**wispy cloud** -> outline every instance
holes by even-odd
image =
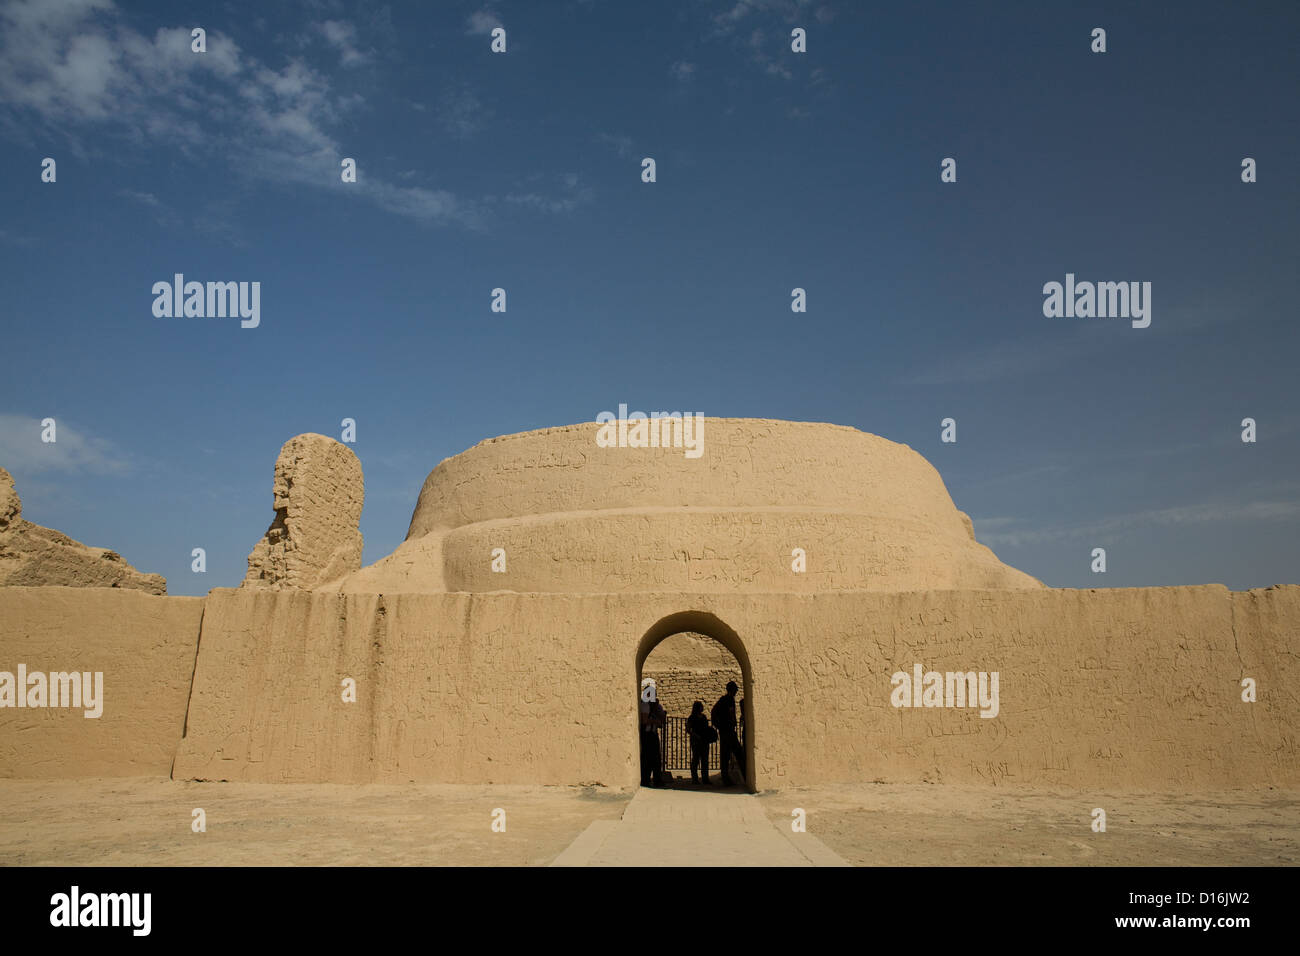
[[[720,5],[713,5],[709,17],[712,37],[732,40],[766,74],[788,80],[795,77],[784,54],[790,53],[790,30],[797,25],[809,30],[813,23],[824,24],[834,21],[835,11],[831,4],[812,0],[728,0]],[[824,68],[812,82],[819,84],[828,82]]]
[[[634,142],[630,136],[619,134],[599,133],[595,137],[596,141],[615,150],[619,158],[630,158],[633,153]]]
[[[117,190],[117,195],[144,206],[160,226],[169,229],[184,229],[194,232],[213,232],[207,227],[215,221],[212,217],[205,215],[206,209],[192,210],[193,215],[184,215],[164,202],[157,196],[149,192],[127,188]]]
[[[965,350],[945,350],[933,364],[898,379],[898,384],[928,386],[974,384],[1011,379],[1056,367],[1105,350],[1117,344],[1114,338],[1099,334],[1097,329],[1078,327],[1068,334],[1045,335],[1029,339],[1015,339]]]
[[[1112,349],[1142,347],[1162,335],[1191,333],[1231,323],[1267,310],[1265,305],[1253,299],[1241,299],[1222,304],[1193,288],[1184,301],[1163,306],[1156,326],[1140,335],[1130,333],[1128,321],[1078,320],[1066,325],[1067,320],[1041,318],[1042,296],[1034,282],[1027,284],[1022,308],[1043,323],[1037,333],[968,349],[945,349],[936,360],[927,365],[922,362],[910,363],[919,370],[897,378],[897,385],[962,385],[999,381],[1048,371]]]
[[[110,0],[13,0],[0,8],[3,42],[0,46],[0,95],[8,106],[30,110],[51,121],[122,119],[143,122],[146,102],[154,92],[178,97],[181,108],[194,105],[183,98],[194,90],[199,76],[231,78],[240,73],[239,48],[229,37],[213,36],[207,54],[191,53],[189,28],[160,28],[151,38],[111,22],[117,12]]]
[[[128,189],[122,189],[118,191],[119,195],[136,201],[155,209],[162,207],[161,201],[151,193]]]
[[[340,20],[326,20],[312,25],[315,31],[321,35],[329,45],[340,53],[340,64],[345,67],[359,66],[370,61],[374,53],[373,50],[363,51],[359,48],[357,30],[351,22]]]
[[[202,235],[218,238],[222,241],[236,246],[245,246],[246,241],[239,224],[235,199],[231,197],[199,197],[178,208],[167,203],[152,193],[126,188],[117,190],[118,196],[140,204],[152,215],[159,226],[171,230],[183,230],[190,235]]]
[[[379,206],[387,211],[423,220],[456,222],[476,231],[486,230],[487,223],[481,202],[460,197],[449,191],[416,186],[405,187],[382,182],[367,185],[367,193]]]
[[[583,183],[577,173],[567,173],[559,177],[558,191],[541,193],[534,191],[509,193],[501,197],[499,201],[513,206],[529,208],[552,214],[567,213],[594,200],[594,191]]]
[[[483,129],[490,119],[490,112],[468,84],[462,83],[447,89],[440,95],[437,116],[443,128],[453,138],[464,140],[470,138]]]
[[[41,417],[0,412],[0,464],[12,472],[49,472],[107,474],[124,474],[132,468],[129,459],[109,441],[91,435],[57,415],[52,415],[56,423],[56,441],[47,443],[42,441]]]
[[[758,15],[775,16],[791,23],[812,18],[821,23],[831,22],[836,14],[832,4],[815,0],[726,0],[721,4],[714,4],[715,12],[710,16],[715,27],[720,32],[731,32],[751,17]]]
[[[489,8],[484,8],[474,12],[468,17],[466,22],[468,35],[485,35],[490,34],[492,30],[503,25],[496,13]]]
[[[1087,539],[1093,541],[1128,537],[1145,529],[1156,527],[1184,527],[1223,522],[1237,523],[1250,521],[1289,522],[1300,520],[1300,501],[1292,498],[1254,501],[1210,501],[1191,505],[1126,513],[1091,522],[1030,528],[1026,519],[1011,517],[972,518],[978,541],[990,547],[1019,547],[1029,544]]]
[[[696,69],[695,64],[688,62],[679,60],[672,63],[669,68],[669,76],[680,83],[688,83],[693,79]]]
[[[793,75],[788,66],[783,62],[775,59],[768,51],[769,43],[766,33],[761,29],[756,28],[751,32],[747,41],[751,60],[763,68],[764,72],[769,75],[778,76],[787,80],[792,79]],[[783,39],[778,37],[776,43],[784,43]]]
[[[329,77],[299,56],[276,69],[243,52],[232,38],[212,29],[207,33],[205,54],[192,52],[189,27],[162,28],[147,37],[125,24],[111,0],[11,0],[0,6],[0,115],[25,127],[43,123],[43,135],[77,137],[100,145],[114,133],[130,144],[155,148],[159,143],[202,161],[209,155],[227,156],[239,173],[260,181],[326,189],[371,202],[383,210],[422,222],[484,229],[487,199],[465,198],[448,189],[388,182],[351,149],[342,148],[339,131],[366,102],[362,94],[337,89]],[[456,87],[441,101],[443,126],[465,136],[482,123],[482,110],[472,92]],[[349,21],[333,18],[317,22],[316,31],[348,66],[361,63],[369,54],[359,46],[357,30]],[[341,186],[338,165],[344,156],[358,158],[358,183]],[[149,206],[152,192],[129,189],[125,194]],[[487,9],[470,18],[472,24],[484,25],[496,18]],[[561,196],[551,205],[563,209],[571,197]],[[540,211],[549,207],[543,200],[534,204]]]

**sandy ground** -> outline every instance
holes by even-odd
[[[582,787],[410,785],[283,785],[177,782],[153,777],[59,781],[0,781],[0,865],[546,865],[595,819],[618,819],[631,796]],[[191,830],[193,808],[206,811],[206,833]],[[492,812],[505,809],[505,833],[492,832]]]
[[[807,829],[853,865],[1166,866],[1283,866],[1300,864],[1300,792],[1270,789],[1180,794],[989,789],[928,785],[857,784],[764,792],[759,798],[772,822],[789,827],[795,806],[807,811]],[[1106,833],[1092,832],[1092,809],[1106,810]]]
[[[551,862],[594,820],[618,820],[633,794],[596,788],[427,785],[276,785],[178,782],[151,778],[0,782],[0,865],[544,865]],[[806,810],[808,830],[851,863],[862,865],[1296,865],[1300,860],[1300,791],[1259,790],[1193,794],[1076,793],[915,785],[852,785],[765,791],[758,799],[773,824],[788,828],[794,806]],[[1091,832],[1093,807],[1107,810],[1107,833]],[[192,809],[206,810],[207,832],[191,832]],[[492,833],[492,810],[506,810],[506,832]],[[701,801],[719,797],[702,791]]]

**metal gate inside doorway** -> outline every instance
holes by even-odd
[[[690,741],[687,726],[687,718],[668,716],[664,727],[660,729],[661,739],[661,754],[663,762],[663,769],[670,771],[678,770],[689,772],[691,759]],[[720,741],[715,741],[708,747],[708,772],[712,774],[720,771]],[[737,736],[741,745],[741,754],[744,754],[745,736],[745,729],[743,721],[738,724]]]

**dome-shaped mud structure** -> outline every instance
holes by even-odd
[[[1038,588],[1042,583],[1006,565],[975,539],[969,518],[954,505],[936,469],[909,447],[848,427],[820,423],[705,418],[700,457],[688,457],[682,447],[601,447],[597,422],[550,428],[486,440],[436,466],[423,485],[405,543],[392,555],[350,577],[343,588],[352,591],[421,590],[591,593],[665,591],[736,592]]]

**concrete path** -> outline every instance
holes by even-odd
[[[783,830],[768,820],[756,796],[740,792],[704,792],[685,790],[639,788],[619,821],[595,821],[550,865],[555,866],[845,866],[849,865],[813,835]]]

